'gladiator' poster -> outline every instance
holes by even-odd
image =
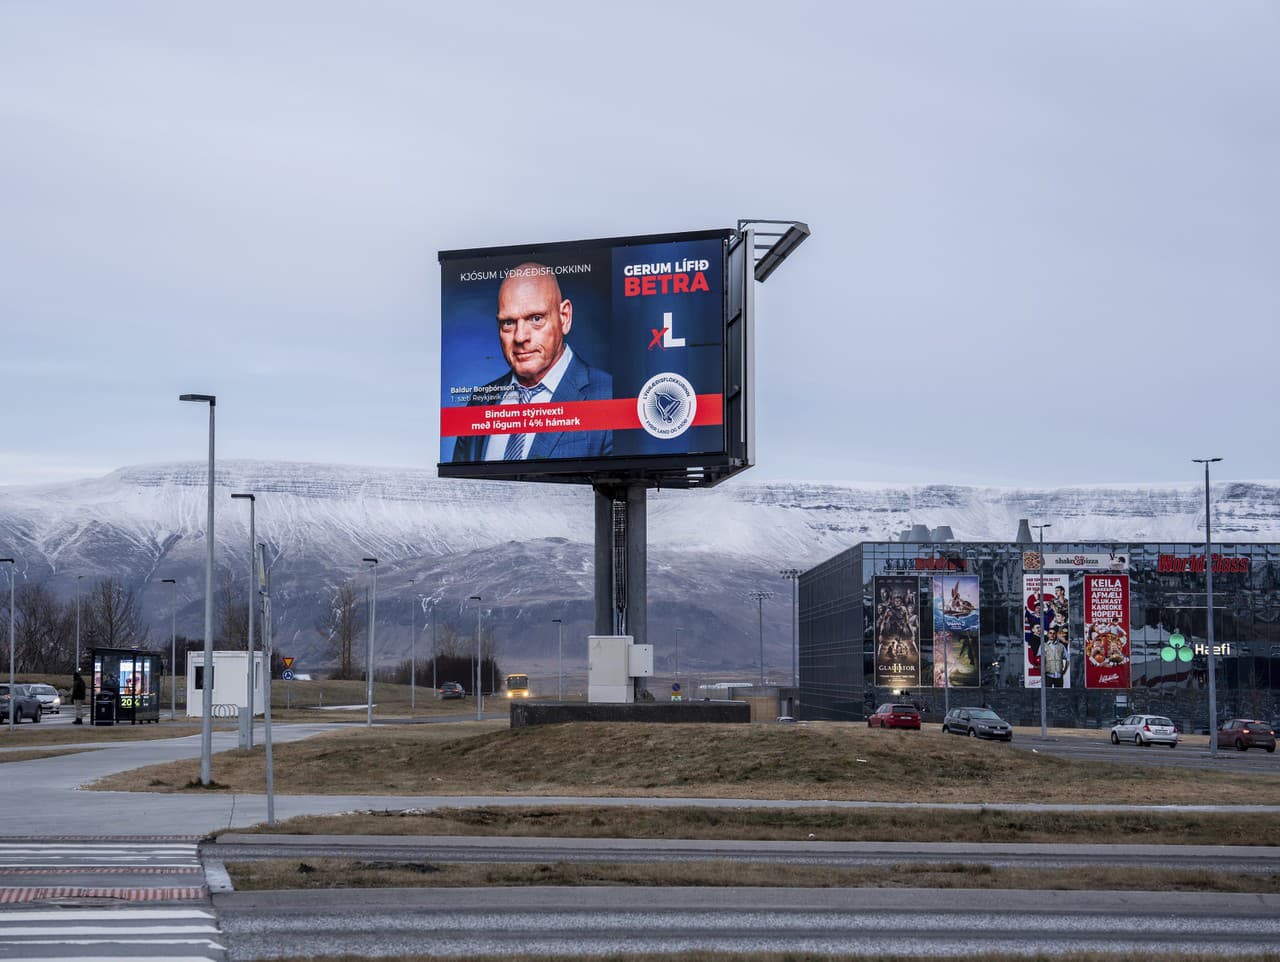
[[[932,578],[933,612],[933,687],[978,687],[980,679],[979,644],[980,629],[979,578],[975,575],[939,575]]]
[[[873,578],[873,592],[875,600],[875,684],[882,687],[907,688],[919,686],[921,666],[920,643],[920,604],[919,599],[920,581],[918,577],[885,576]]]
[[[1042,682],[1042,671],[1049,688],[1071,688],[1070,670],[1069,591],[1069,575],[1063,574],[1024,574],[1024,665],[1024,688],[1038,689]],[[1043,616],[1039,610],[1038,596],[1043,602]]]
[[[1127,575],[1086,575],[1084,580],[1085,678],[1086,688],[1123,689],[1130,687],[1131,651],[1128,632],[1129,620],[1129,579]]]

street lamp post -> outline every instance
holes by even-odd
[[[1194,463],[1204,463],[1205,475],[1205,554],[1207,629],[1209,701],[1209,736],[1211,756],[1217,756],[1217,733],[1216,682],[1214,630],[1213,573],[1210,504],[1210,464],[1220,462],[1222,457],[1201,459],[1192,459]]]
[[[76,617],[75,640],[75,649],[74,670],[78,672],[81,668],[80,659],[80,630],[81,588],[80,583],[84,576],[82,575],[77,575],[76,582]]]
[[[556,624],[558,629],[558,701],[563,701],[563,622],[561,618],[556,618],[551,621]]]
[[[200,779],[203,786],[208,787],[211,782],[213,687],[213,577],[215,542],[215,526],[214,492],[215,476],[215,419],[216,395],[184,394],[179,397],[180,401],[207,403],[209,412],[208,445],[205,606],[203,653],[201,748],[201,762]]]
[[[247,749],[253,749],[253,735],[255,676],[254,654],[255,650],[254,629],[257,585],[255,513],[256,497],[253,493],[234,493],[230,496],[234,499],[248,499],[250,509],[249,544],[250,568],[247,649],[247,706],[249,722],[248,728]]]
[[[411,717],[416,707],[416,607],[411,596],[410,604],[411,612],[411,672],[410,677],[411,699]],[[409,583],[410,589],[415,582],[411,579]]]
[[[679,649],[680,635],[684,628],[678,625],[675,630],[674,657],[674,682],[679,683]]]
[[[774,596],[772,591],[756,589],[749,592],[749,597],[758,602],[759,646],[759,684],[762,688],[765,683],[765,669],[763,631],[763,601]]]
[[[793,668],[791,685],[794,689],[798,684],[798,631],[797,620],[798,616],[797,599],[799,570],[795,568],[785,568],[780,570],[780,575],[792,583],[792,654]]]
[[[15,656],[15,615],[14,588],[16,567],[16,558],[0,558],[0,564],[6,563],[10,566],[9,571],[9,658],[9,711],[8,726],[11,733],[14,726],[14,713],[16,701],[15,672],[14,668]]]
[[[432,629],[432,690],[438,690],[436,671],[435,628],[434,610],[429,613],[427,599],[425,594],[420,594],[418,597],[419,604],[424,612],[424,618],[430,617]]]
[[[176,579],[161,579],[161,583],[174,586],[171,590],[171,711],[171,721],[176,720],[176,698],[177,676],[176,651]]]
[[[1038,607],[1041,628],[1040,643],[1040,700],[1041,734],[1042,738],[1047,737],[1047,697],[1046,693],[1047,677],[1045,669],[1046,644],[1047,638],[1046,609],[1044,597],[1044,574],[1045,566],[1044,543],[1044,529],[1052,526],[1050,522],[1031,526],[1038,529],[1039,539],[1039,570]]]
[[[370,609],[369,632],[369,639],[367,649],[366,682],[367,704],[367,727],[371,727],[372,723],[373,695],[374,648],[376,623],[377,573],[378,558],[366,557],[361,560],[372,565],[372,589]]]
[[[469,596],[468,600],[477,602],[477,624],[474,678],[475,691],[477,702],[477,721],[482,719],[483,696],[481,690],[481,618],[482,614],[480,604],[482,598],[478,595]]]

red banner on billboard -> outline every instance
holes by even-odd
[[[441,409],[441,437],[582,431],[623,430],[642,427],[636,398],[515,405],[471,406]],[[723,419],[723,395],[719,394],[698,395],[691,426],[720,425]]]
[[[1086,688],[1115,689],[1126,689],[1130,687],[1130,667],[1131,649],[1129,637],[1129,579],[1127,575],[1084,575],[1085,678]]]

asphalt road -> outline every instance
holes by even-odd
[[[1169,893],[1039,892],[895,889],[795,889],[775,888],[523,887],[474,889],[409,889],[229,894],[213,897],[231,960],[267,959],[284,951],[306,956],[344,953],[392,956],[403,953],[476,955],[482,953],[538,952],[560,957],[621,952],[776,951],[852,954],[878,952],[937,954],[1070,950],[1219,953],[1228,957],[1280,947],[1280,897]]]

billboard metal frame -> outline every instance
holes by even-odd
[[[716,239],[723,243],[722,334],[723,393],[722,450],[709,453],[500,462],[437,463],[439,477],[588,484],[611,487],[640,484],[646,487],[685,488],[711,487],[754,464],[754,245],[753,232],[725,228],[712,230],[441,251],[437,258],[442,267],[449,261],[472,258],[533,256],[589,247],[622,247]]]

